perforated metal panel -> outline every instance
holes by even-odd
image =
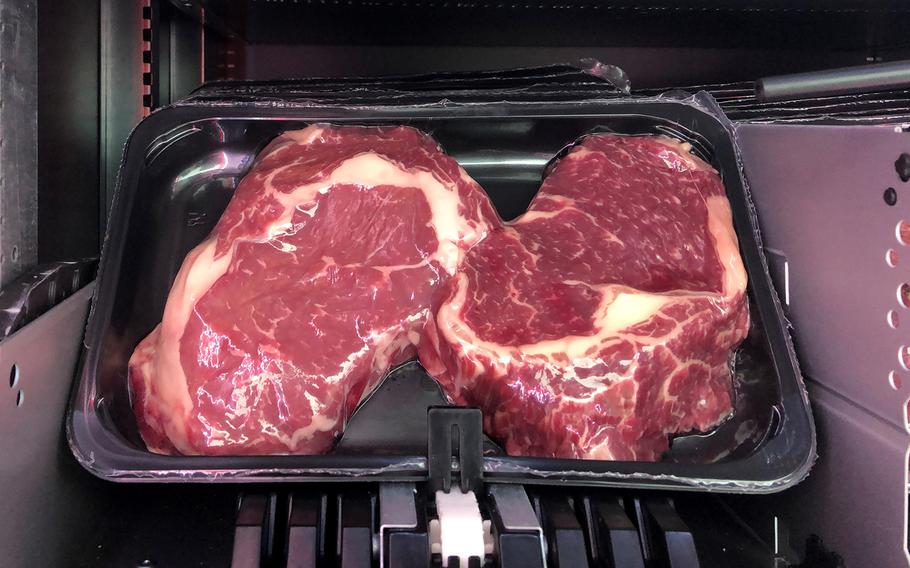
[[[796,331],[796,342],[805,375],[903,430],[906,422],[904,407],[910,391],[910,373],[899,358],[900,347],[910,345],[910,302],[899,300],[899,288],[910,281],[910,237],[902,245],[897,230],[901,220],[910,221],[910,183],[901,182],[893,165],[902,152],[910,151],[910,133],[890,126],[821,126],[749,125],[739,127],[739,136],[766,247],[777,264],[776,276]],[[897,200],[890,206],[884,194],[892,187]],[[886,259],[890,250],[898,257],[893,268]],[[891,312],[897,316],[897,329],[888,324]]]
[[[85,547],[82,542],[102,506],[87,477],[72,460],[65,442],[64,419],[71,383],[80,351],[85,319],[94,287],[92,283],[18,332],[0,342],[0,446],[0,484],[3,488],[2,523],[0,538],[1,564],[5,566],[56,566],[71,565],[69,555]]]
[[[788,299],[788,312],[795,329],[795,342],[805,374],[811,378],[810,388],[819,435],[819,460],[808,479],[793,490],[761,502],[743,502],[744,509],[761,510],[766,517],[756,523],[770,527],[776,514],[787,520],[797,549],[811,533],[819,535],[828,547],[843,555],[848,566],[907,566],[907,451],[909,440],[905,413],[910,385],[910,373],[900,359],[901,346],[910,345],[910,303],[903,304],[897,291],[910,280],[910,240],[902,241],[897,227],[902,220],[910,220],[910,184],[900,181],[894,162],[910,148],[910,133],[896,126],[828,126],[744,125],[737,128],[746,170],[758,211],[764,240],[782,297]]]

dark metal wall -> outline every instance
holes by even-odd
[[[910,4],[901,2],[841,0],[821,1],[746,0],[734,3],[709,0],[652,0],[593,2],[564,0],[559,2],[408,2],[397,0],[378,2],[305,2],[301,0],[283,0],[236,2],[213,0],[181,0],[175,4],[196,6],[207,22],[236,33],[239,47],[246,53],[246,77],[265,80],[292,77],[425,72],[537,65],[592,57],[624,67],[637,87],[649,87],[751,80],[761,76],[903,58],[910,47]]]
[[[37,251],[39,260],[46,261],[77,258],[97,253],[100,240],[99,223],[101,208],[99,201],[99,2],[82,0],[40,1],[38,5],[38,212]]]
[[[99,251],[122,152],[128,134],[143,115],[143,81],[150,82],[152,108],[170,103],[188,93],[205,79],[279,79],[310,76],[368,75],[537,65],[593,57],[625,67],[637,88],[747,80],[767,75],[896,59],[910,54],[910,3],[843,0],[825,3],[803,0],[786,8],[775,0],[753,0],[733,7],[709,0],[656,2],[545,2],[541,3],[355,2],[152,0],[145,14],[141,0],[46,0],[38,4],[38,164],[37,219],[36,240],[36,253],[29,257],[26,248],[17,249],[21,264],[94,255]],[[150,48],[151,74],[144,77],[143,49]],[[151,20],[148,45],[143,43],[144,15]]]
[[[404,0],[324,2],[297,0],[174,0],[175,4],[204,5],[206,18],[216,20],[239,33],[248,43],[348,45],[454,45],[548,47],[578,46],[589,47],[692,47],[782,49],[802,47],[830,50],[844,50],[907,43],[899,31],[907,25],[899,16],[910,11],[906,2],[881,0],[726,0],[495,1],[410,1]]]
[[[454,46],[389,46],[250,44],[245,47],[247,78],[261,80],[315,76],[334,77],[338,76],[422,73],[438,71],[464,71],[534,66],[577,61],[588,56],[622,67],[630,77],[633,88],[648,88],[741,81],[750,81],[763,76],[863,64],[866,57],[862,51],[781,50],[659,47],[636,48],[628,47],[510,47]]]
[[[40,2],[38,8],[38,202],[37,261],[47,261],[98,255],[124,144],[129,133],[142,117],[142,7],[139,1],[56,0]]]
[[[142,3],[138,0],[102,0],[100,7],[100,112],[99,116],[101,177],[99,191],[102,210],[101,226],[103,230],[114,192],[117,174],[126,140],[133,128],[143,117],[142,103],[143,89],[142,77],[143,63]]]

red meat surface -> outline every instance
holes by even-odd
[[[406,127],[341,127],[316,125],[281,135],[260,153],[210,236],[187,255],[170,292],[161,324],[138,345],[128,365],[134,408],[142,437],[153,452],[192,454],[318,454],[328,451],[351,413],[391,367],[416,355],[455,403],[478,406],[484,411],[485,429],[513,455],[629,460],[658,460],[672,434],[713,428],[732,411],[731,354],[748,332],[746,278],[721,178],[683,144],[662,137],[588,136],[554,165],[525,215],[503,227],[484,191],[427,135]]]
[[[500,223],[484,191],[429,136],[407,127],[340,127],[317,125],[281,135],[264,150],[242,181],[211,235],[187,255],[171,289],[161,323],[137,347],[128,365],[134,409],[142,436],[150,450],[163,453],[218,454],[325,453],[355,407],[391,366],[414,356],[414,346],[428,317],[441,298],[441,287],[454,275],[466,251]]]
[[[732,408],[731,353],[748,333],[746,278],[722,180],[712,168],[689,152],[689,147],[667,138],[591,135],[570,150],[550,171],[526,213],[473,247],[449,285],[448,297],[428,324],[419,352],[421,362],[457,403],[481,407],[487,433],[503,442],[510,455],[625,460],[656,460],[668,448],[668,434],[710,429],[728,416]]]

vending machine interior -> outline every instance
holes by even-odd
[[[0,0],[0,374],[9,378],[0,416],[0,479],[4,488],[0,540],[4,566],[440,566],[531,567],[908,566],[908,389],[910,385],[910,271],[910,4],[887,0],[667,0],[511,2],[303,0]],[[139,342],[157,326],[186,255],[210,235],[241,181],[281,135],[314,125],[390,127],[405,125],[429,134],[484,192],[505,223],[520,217],[546,177],[579,139],[596,134],[675,138],[722,179],[745,273],[750,323],[732,359],[731,416],[711,431],[681,431],[656,461],[522,456],[498,434],[491,410],[458,403],[416,359],[395,366],[362,398],[329,449],[320,455],[151,452],[134,410],[138,395],[128,376],[129,360]]]

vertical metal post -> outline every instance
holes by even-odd
[[[101,162],[101,229],[103,234],[114,193],[117,175],[125,143],[134,126],[141,120],[143,113],[142,57],[143,50],[142,3],[138,1],[103,0],[101,4],[100,22],[101,44],[100,48],[101,114],[100,120]]]
[[[37,262],[37,7],[36,1],[0,0],[0,286],[4,285]]]

